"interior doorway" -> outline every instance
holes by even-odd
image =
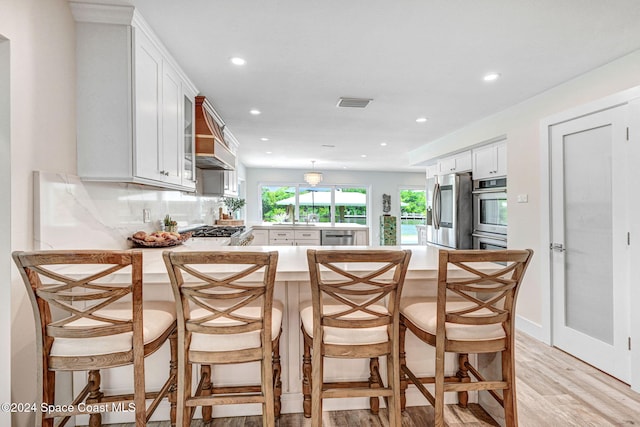
[[[627,105],[621,105],[578,117],[550,126],[551,217],[552,327],[553,345],[583,360],[625,382],[631,382],[629,279],[630,264],[629,225],[628,157],[629,145],[627,141]]]

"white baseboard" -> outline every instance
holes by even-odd
[[[516,316],[516,329],[527,334],[540,341],[550,346],[550,339],[543,326],[520,316]]]

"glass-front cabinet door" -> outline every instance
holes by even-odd
[[[194,121],[195,111],[194,94],[185,91],[183,98],[183,125],[184,129],[183,136],[184,151],[183,158],[182,185],[195,188],[195,139],[194,135],[195,125]]]

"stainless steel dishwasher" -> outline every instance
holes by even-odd
[[[326,246],[332,246],[330,245],[340,246],[355,245],[355,231],[351,230],[321,230],[321,245]]]

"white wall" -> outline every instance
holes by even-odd
[[[370,236],[370,244],[379,246],[379,218],[382,214],[382,194],[389,194],[391,198],[391,210],[390,215],[397,216],[401,215],[398,197],[400,187],[413,186],[426,187],[425,172],[408,173],[388,172],[366,172],[360,171],[320,170],[325,175],[321,185],[340,185],[371,186]],[[309,170],[287,169],[274,169],[246,168],[247,222],[261,222],[260,213],[261,196],[258,191],[258,184],[281,183],[293,184],[298,183],[304,183],[303,174]]]
[[[549,301],[543,298],[543,287],[549,287],[548,236],[541,234],[541,218],[549,213],[541,211],[541,200],[548,197],[548,188],[544,188],[541,183],[540,121],[545,117],[635,86],[640,85],[640,50],[583,75],[490,117],[468,125],[454,133],[447,135],[411,152],[410,157],[420,162],[446,154],[506,133],[508,141],[508,160],[509,246],[513,248],[533,248],[536,252],[527,273],[520,292],[517,310],[519,315],[518,326],[527,332],[547,342],[550,337]],[[515,197],[520,194],[528,194],[528,204],[518,204]]]
[[[3,36],[11,41],[10,78],[11,174],[11,249],[31,249],[33,240],[33,170],[51,170],[74,173],[76,168],[75,139],[76,128],[75,115],[75,37],[74,22],[66,0],[0,0],[0,26]],[[11,402],[33,402],[36,398],[34,324],[31,309],[16,269],[12,267],[11,288],[11,371],[12,377]],[[14,414],[13,427],[34,426],[33,416]],[[0,374],[1,381],[7,377]]]
[[[5,236],[0,242],[0,283],[10,283],[11,274],[10,263],[11,242],[10,238],[11,222],[10,212],[11,200],[10,186],[11,180],[10,143],[10,89],[10,77],[9,73],[10,61],[10,42],[0,35],[0,184],[0,232],[0,236]],[[0,343],[4,343],[0,348],[0,370],[3,374],[0,378],[0,402],[9,402],[11,398],[10,388],[11,376],[11,347],[10,343],[11,333],[10,319],[11,295],[11,286],[0,286]],[[10,413],[0,412],[0,425],[10,425]]]

